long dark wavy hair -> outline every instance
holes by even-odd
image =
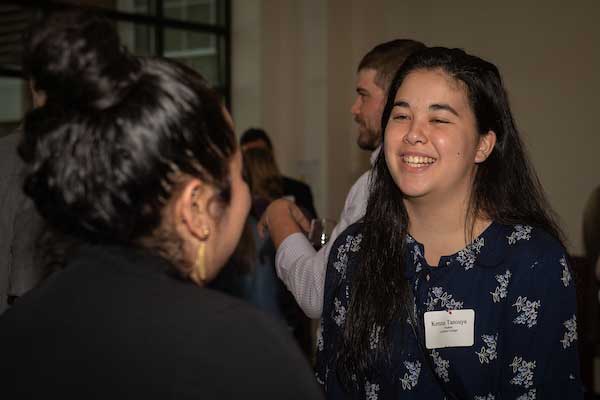
[[[39,212],[53,228],[88,241],[127,244],[140,243],[141,239],[153,235],[161,224],[163,208],[185,176],[197,177],[217,188],[219,204],[227,205],[230,195],[229,162],[237,147],[232,129],[226,120],[218,96],[198,73],[173,61],[135,57],[122,46],[114,26],[104,18],[84,13],[61,13],[49,17],[32,28],[25,47],[24,69],[33,82],[34,89],[46,94],[47,99],[44,105],[27,113],[24,119],[24,135],[18,151],[28,167],[23,189],[33,200]],[[158,237],[155,244],[158,248],[167,242]]]
[[[529,161],[510,110],[508,98],[499,72],[495,65],[458,49],[435,47],[426,49],[411,55],[397,72],[390,86],[382,120],[383,140],[385,144],[385,132],[397,91],[408,74],[417,70],[441,70],[463,85],[476,119],[478,133],[482,135],[491,130],[495,132],[497,140],[494,150],[486,160],[478,166],[473,185],[466,225],[466,236],[471,238],[476,217],[482,216],[503,224],[526,224],[542,228],[562,241],[562,236],[535,172]],[[409,219],[403,200],[403,194],[394,182],[386,164],[385,152],[381,151],[377,160],[364,222],[363,239],[359,256],[360,264],[353,281],[352,294],[342,339],[337,355],[337,367],[342,381],[347,385],[352,384],[352,375],[370,377],[376,364],[388,362],[392,344],[390,328],[393,322],[410,318],[415,324],[413,311],[413,295],[403,272],[406,267],[404,263],[405,241]],[[375,326],[383,328],[383,338],[373,351],[369,346],[369,338]]]

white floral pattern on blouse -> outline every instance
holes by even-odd
[[[562,280],[564,286],[567,287],[572,279],[572,278],[565,256],[561,257],[559,261],[560,263],[563,267],[561,280]]]
[[[435,349],[431,351],[431,356],[433,360],[435,367],[435,373],[445,382],[449,382],[449,376],[448,371],[450,364],[448,360],[444,360]]]
[[[379,386],[378,384],[374,384],[367,381],[365,385],[365,389],[366,399],[369,400],[378,400],[378,396]]]
[[[482,340],[485,344],[485,346],[482,346],[480,351],[476,353],[478,356],[481,364],[489,364],[493,360],[497,359],[497,346],[498,334],[494,335],[482,335]]]
[[[518,399],[515,400],[536,400],[536,389],[533,389],[516,398]]]
[[[530,328],[537,324],[538,311],[537,310],[541,305],[541,301],[529,301],[527,297],[523,297],[519,296],[516,301],[513,305],[517,310],[520,314],[512,321],[516,324],[528,325],[526,326]]]
[[[477,394],[474,398],[474,400],[495,400],[495,396],[492,394],[490,393],[486,396],[477,396]]]
[[[346,317],[346,310],[345,306],[343,306],[341,301],[340,300],[336,298],[334,301],[335,311],[334,319],[337,325],[341,327],[344,325]]]
[[[463,266],[465,270],[469,270],[474,266],[477,256],[481,251],[482,247],[485,245],[484,238],[480,237],[473,242],[464,249],[459,251],[456,260],[457,258],[458,263]]]
[[[512,245],[516,243],[521,240],[530,240],[531,236],[532,228],[531,226],[515,225],[514,230],[511,234],[511,235],[507,237],[508,241],[509,244]]]
[[[417,385],[418,381],[421,371],[421,363],[418,361],[411,362],[405,360],[404,365],[407,371],[404,375],[400,380],[402,384],[402,390],[411,390]]]
[[[404,273],[415,300],[408,309],[413,316],[404,315],[389,328],[392,341],[389,357],[392,365],[378,365],[370,376],[350,375],[355,386],[347,388],[341,384],[336,364],[338,344],[341,339],[351,301],[353,280],[359,267],[359,255],[364,233],[362,223],[349,226],[335,241],[329,259],[325,283],[321,336],[317,340],[317,361],[316,374],[329,400],[343,400],[350,397],[365,400],[393,399],[410,400],[462,398],[480,400],[513,399],[523,400],[546,399],[557,400],[568,399],[581,400],[583,396],[579,375],[577,351],[577,323],[575,315],[575,287],[564,249],[559,242],[543,231],[524,224],[511,226],[494,223],[469,245],[453,255],[442,257],[438,266],[430,267],[424,257],[425,248],[411,236],[407,236],[404,257]],[[424,312],[472,308],[475,313],[475,341],[472,347],[425,349],[423,319]],[[375,324],[368,337],[367,349],[376,352],[386,330]]]
[[[428,311],[432,311],[437,308],[441,308],[449,310],[463,309],[463,302],[455,300],[452,295],[444,291],[442,287],[432,287],[427,301],[425,304]]]
[[[576,315],[571,316],[573,317],[563,323],[566,330],[563,337],[561,341],[563,349],[567,349],[573,342],[577,340],[577,328]]]
[[[415,266],[416,272],[420,272],[422,269],[422,264],[420,261],[421,258],[423,258],[423,254],[421,252],[420,248],[416,243],[413,247],[413,259]]]
[[[498,303],[507,296],[507,289],[510,281],[511,273],[508,269],[504,274],[494,276],[499,284],[491,294],[493,299],[494,303]]]
[[[509,382],[514,385],[525,386],[523,387],[528,388],[533,385],[534,372],[536,365],[536,361],[524,361],[520,356],[515,356],[510,366],[514,374],[513,378]]]

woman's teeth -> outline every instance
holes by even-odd
[[[421,167],[427,165],[432,164],[437,160],[435,159],[430,157],[414,156],[403,156],[403,162],[407,164],[412,167]]]

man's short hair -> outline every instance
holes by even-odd
[[[240,142],[240,146],[244,146],[246,144],[260,140],[264,141],[267,145],[270,150],[272,150],[272,143],[269,137],[266,132],[262,129],[258,128],[249,128],[241,135]]]
[[[382,89],[387,91],[388,87],[396,72],[408,57],[413,53],[426,47],[423,43],[409,39],[397,39],[377,45],[364,56],[359,64],[357,71],[365,69],[376,69],[375,84]]]

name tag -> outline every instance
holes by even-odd
[[[451,347],[466,347],[474,345],[474,326],[475,314],[473,309],[460,309],[462,310],[439,311],[426,312],[424,315],[426,349],[431,349]]]

